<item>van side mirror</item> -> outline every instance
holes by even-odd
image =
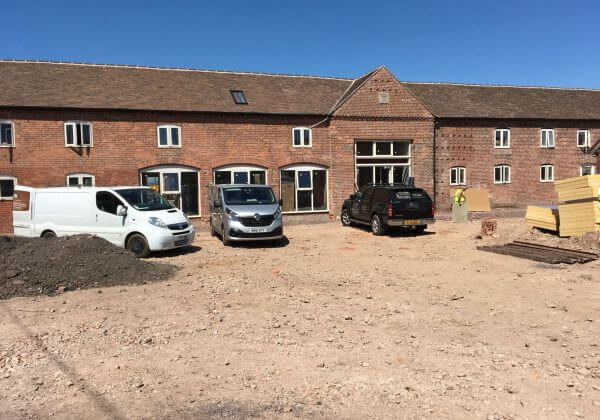
[[[283,199],[279,199],[278,202],[279,206],[282,207],[283,205]]]
[[[127,214],[127,207],[124,207],[123,205],[119,205],[117,206],[116,215],[119,216],[126,216]]]
[[[221,208],[221,206],[222,206],[220,201],[214,201],[213,203],[213,207],[216,208]]]
[[[349,198],[351,199],[349,200],[353,200],[357,197],[356,196],[355,194],[351,194]]]

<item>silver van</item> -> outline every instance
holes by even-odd
[[[266,240],[277,241],[283,239],[283,225],[280,204],[276,199],[271,187],[267,185],[230,184],[210,185],[209,193],[210,227],[212,236],[220,235],[225,246],[234,241],[262,241]]]

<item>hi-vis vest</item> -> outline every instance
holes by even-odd
[[[456,204],[460,204],[460,205],[464,204],[466,199],[464,193],[465,192],[461,189],[457,189],[454,193],[453,199],[453,203]]]

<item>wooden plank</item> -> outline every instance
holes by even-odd
[[[533,248],[549,250],[553,250],[580,254],[595,258],[599,258],[600,254],[592,252],[576,250],[566,248],[558,247],[554,247],[545,245],[522,241],[513,241],[514,244],[516,244]]]

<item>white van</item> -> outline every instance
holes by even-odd
[[[91,234],[101,237],[118,246],[127,248],[139,257],[145,257],[152,251],[166,250],[189,245],[194,241],[195,230],[186,215],[149,187],[75,187],[35,188],[16,186],[13,204],[13,224],[15,236],[34,237],[51,237],[81,234]]]

